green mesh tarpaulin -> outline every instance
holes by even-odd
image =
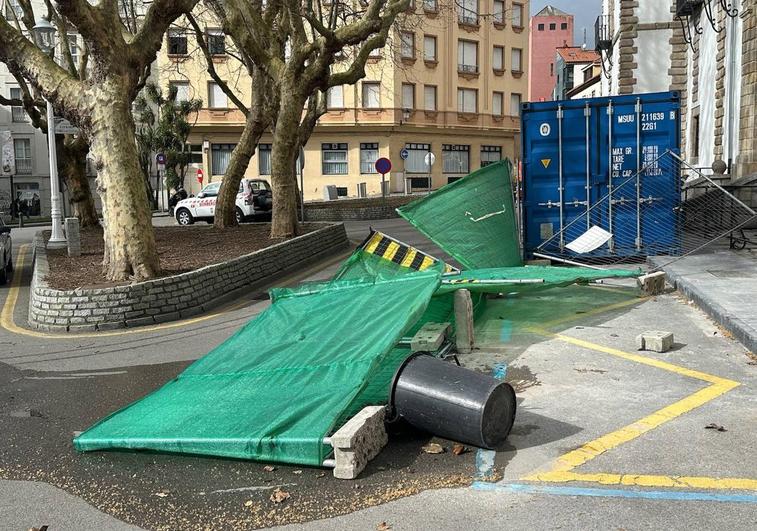
[[[510,176],[510,162],[505,160],[484,167],[459,180],[445,186],[425,197],[397,209],[398,213],[465,267],[469,269],[516,266],[522,264],[520,255]]]
[[[107,449],[139,449],[242,458],[320,466],[331,450],[321,440],[342,422],[366,405],[386,403],[393,370],[410,352],[399,352],[394,346],[422,315],[440,282],[440,267],[414,272],[389,280],[377,279],[341,280],[272,291],[272,305],[238,332],[163,387],[95,424],[73,440],[77,451]]]

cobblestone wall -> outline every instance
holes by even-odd
[[[406,196],[392,196],[385,198],[367,198],[347,200],[339,200],[309,203],[305,203],[305,215],[306,221],[338,221],[371,220],[397,218],[396,208],[419,198],[420,196],[410,195]]]
[[[148,325],[183,319],[200,314],[234,297],[235,290],[263,283],[274,277],[347,248],[349,244],[344,226],[340,224],[326,224],[318,230],[235,259],[178,275],[128,285],[96,289],[57,290],[49,287],[45,281],[49,268],[42,233],[37,233],[34,242],[34,271],[30,292],[29,323],[35,328],[47,331],[67,331],[76,332],[114,329]]]

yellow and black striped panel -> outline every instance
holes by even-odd
[[[438,260],[413,247],[403,244],[380,232],[375,231],[368,239],[363,246],[364,251],[400,265],[400,266],[420,271],[425,270],[437,262]],[[458,270],[445,263],[445,273],[455,272]]]

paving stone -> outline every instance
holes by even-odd
[[[674,338],[673,333],[662,331],[648,331],[641,334],[636,337],[637,350],[644,350],[653,351],[661,353],[665,352],[672,348],[674,343]]]

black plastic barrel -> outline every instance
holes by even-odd
[[[516,398],[513,388],[507,383],[489,376],[467,369],[428,355],[418,355],[407,360],[397,373],[393,385],[391,405],[396,417],[402,417],[413,426],[444,438],[482,448],[495,449],[502,447],[512,427],[516,411]]]

